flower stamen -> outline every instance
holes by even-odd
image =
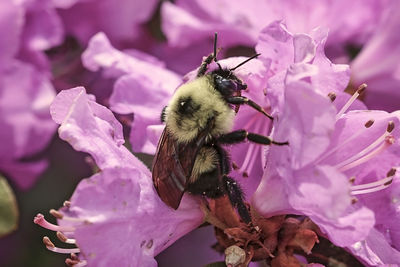
[[[370,193],[379,191],[384,189],[390,186],[393,180],[393,178],[396,172],[396,168],[393,168],[388,172],[386,177],[377,181],[365,184],[351,186],[351,193],[352,195],[356,195]]]
[[[70,267],[74,266],[78,266],[77,265],[79,262],[79,260],[74,260],[70,258],[66,258],[65,263],[67,266],[72,266]]]
[[[393,136],[388,136],[384,139],[386,140],[377,148],[370,153],[350,163],[339,168],[340,171],[345,171],[352,168],[357,166],[371,159],[379,154],[385,150],[391,145],[395,142],[395,140]]]
[[[347,110],[354,102],[358,97],[359,96],[363,93],[367,86],[368,85],[364,83],[360,85],[357,90],[352,96],[345,104],[342,108],[337,114],[336,116],[336,120],[338,120]]]
[[[390,145],[394,143],[394,138],[389,134],[393,131],[394,127],[394,124],[391,120],[388,124],[387,129],[383,135],[382,135],[371,144],[367,147],[355,155],[343,161],[335,166],[337,168],[343,171],[356,166],[370,159],[374,156],[381,152],[385,149]],[[347,165],[357,160],[361,160],[356,164],[354,164],[350,167],[344,167]],[[379,148],[372,152],[371,151],[377,147],[381,142],[385,143],[379,147]],[[364,160],[362,160],[363,157],[368,157]],[[367,154],[371,152],[372,156]]]
[[[330,97],[331,102],[334,102],[337,96],[334,92],[330,92],[328,95],[329,99]]]
[[[63,248],[59,248],[55,246],[47,236],[43,237],[43,242],[48,250],[58,253],[64,254],[79,253],[80,251],[80,249],[78,248],[67,248],[69,249]]]
[[[54,209],[51,209],[49,212],[51,215],[57,219],[63,219],[63,214],[60,212]]]
[[[65,243],[72,244],[76,244],[76,240],[74,239],[67,238],[62,232],[57,232],[56,234],[59,240]]]
[[[323,156],[316,160],[316,163],[320,163],[321,162],[328,157],[341,148],[345,146],[349,143],[363,134],[365,130],[365,128],[370,128],[374,123],[374,121],[373,119],[369,119],[364,125],[366,127],[361,129],[354,134],[349,138],[342,142],[337,146],[328,152],[323,155]]]

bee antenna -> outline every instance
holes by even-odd
[[[214,49],[213,54],[214,60],[216,60],[217,54],[217,34],[218,36],[217,32],[215,32],[214,43]]]
[[[253,59],[258,57],[258,56],[262,54],[257,53],[259,54],[256,54],[252,56],[240,63],[236,66],[233,68],[229,69],[230,71],[234,71],[234,70],[248,62]]]
[[[222,69],[222,68],[217,59],[217,32],[215,32],[214,44],[214,48],[213,55],[214,61],[218,66],[221,71]]]

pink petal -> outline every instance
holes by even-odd
[[[49,7],[40,7],[34,6],[37,8],[31,8],[29,12],[27,13],[23,36],[24,43],[29,49],[34,50],[44,50],[49,49],[54,46],[61,44],[64,38],[64,29],[61,21],[58,15],[54,9]]]
[[[1,1],[0,6],[0,32],[1,36],[7,36],[7,38],[2,38],[2,41],[0,43],[0,61],[4,63],[9,60],[15,55],[18,50],[20,43],[20,37],[24,21],[23,11],[24,12],[22,7],[12,1]]]
[[[132,264],[136,266],[151,266],[155,263],[153,257],[170,245],[176,240],[201,224],[203,215],[194,201],[183,201],[180,208],[176,211],[166,206],[159,198],[155,191],[150,177],[133,168],[108,168],[80,183],[71,199],[70,213],[77,217],[91,223],[78,226],[74,234],[78,244],[89,263],[95,265],[117,263],[122,266]]]
[[[93,101],[86,93],[84,87],[77,87],[72,89],[62,91],[56,98],[50,108],[53,119],[60,124],[59,132],[60,138],[69,142],[76,150],[90,153],[94,158],[97,164],[101,169],[114,166],[129,166],[134,165],[144,172],[149,174],[149,170],[122,145],[124,141],[122,133],[122,127],[109,110]]]

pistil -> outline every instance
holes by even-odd
[[[44,228],[57,232],[57,231],[64,232],[74,232],[75,230],[75,228],[71,226],[61,226],[50,223],[47,221],[46,220],[43,215],[39,213],[36,216],[34,219],[34,223],[39,225],[43,227]]]

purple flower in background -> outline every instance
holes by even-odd
[[[0,68],[0,109],[1,139],[0,166],[1,172],[6,174],[15,180],[18,186],[24,189],[29,188],[34,182],[37,177],[47,166],[47,162],[43,160],[39,161],[28,161],[27,159],[45,148],[49,142],[54,133],[56,126],[51,119],[48,109],[55,95],[54,89],[50,82],[47,64],[41,51],[59,43],[63,34],[58,21],[50,4],[36,1],[17,3],[10,1],[4,1],[0,4],[1,10],[0,33],[8,38],[2,38],[0,53],[2,64]]]
[[[351,62],[352,74],[352,86],[357,85],[359,83],[368,83],[368,89],[366,92],[364,101],[369,108],[376,109],[382,109],[392,111],[399,109],[400,93],[400,48],[399,44],[400,40],[400,18],[398,15],[400,11],[400,5],[399,1],[391,1],[390,7],[386,12],[380,24],[377,28],[373,36],[370,38],[356,58]]]
[[[58,11],[65,25],[66,33],[74,36],[79,39],[82,43],[86,44],[93,35],[100,31],[105,32],[115,45],[122,46],[131,45],[134,40],[144,41],[144,35],[143,24],[150,20],[157,5],[157,0],[141,1],[119,0],[118,1],[106,0],[97,1],[93,0],[86,1],[78,0],[64,2],[62,1],[54,1],[60,9]],[[145,44],[141,46],[145,49]]]
[[[160,116],[162,108],[167,104],[168,100],[176,88],[182,81],[180,76],[169,70],[164,67],[163,63],[141,52],[130,50],[130,53],[124,53],[112,47],[106,36],[102,33],[98,33],[92,38],[86,51],[83,53],[82,60],[85,67],[92,71],[102,70],[104,76],[116,79],[110,101],[110,108],[114,111],[120,114],[126,114],[135,113],[134,122],[132,126],[130,138],[134,152],[141,152],[150,154],[154,154],[156,149],[157,143],[162,130],[154,132],[152,125],[161,125]]]
[[[51,107],[51,113],[54,120],[60,124],[59,133],[60,137],[68,142],[77,150],[89,153],[94,159],[101,171],[89,178],[84,180],[79,184],[67,206],[54,213],[59,219],[59,226],[49,224],[39,213],[34,222],[50,230],[62,232],[58,235],[63,242],[76,244],[79,248],[69,249],[63,249],[55,247],[46,239],[47,249],[62,253],[81,253],[79,259],[72,257],[68,262],[99,266],[105,266],[117,262],[122,266],[132,265],[137,266],[156,266],[154,257],[180,237],[200,225],[203,220],[203,214],[198,207],[198,203],[189,197],[183,199],[180,208],[176,211],[169,208],[159,198],[153,186],[150,172],[145,165],[134,156],[123,146],[122,127],[108,109],[96,103],[91,95],[87,95],[84,88],[78,87],[59,93]]]
[[[330,36],[328,40],[328,46],[335,50],[342,49],[348,42],[363,43],[370,35],[380,18],[387,1],[379,1],[373,0],[365,1],[359,0],[350,2],[342,0],[336,1],[272,1],[254,0],[244,3],[233,3],[224,0],[214,1],[204,1],[193,0],[189,1],[178,1],[174,4],[167,2],[163,3],[161,11],[162,19],[162,28],[171,46],[189,46],[206,38],[210,38],[210,33],[216,31],[220,33],[223,48],[239,45],[253,46],[257,41],[258,34],[265,26],[276,20],[282,20],[287,24],[290,31],[296,33],[307,33],[317,27],[325,27],[330,29]]]
[[[14,60],[16,61],[9,61],[9,65],[4,68],[0,75],[0,122],[2,130],[0,134],[2,142],[0,156],[0,169],[13,178],[20,187],[26,189],[32,185],[35,179],[44,169],[47,165],[45,161],[33,162],[21,162],[20,159],[34,154],[46,147],[54,133],[56,126],[51,120],[48,109],[55,95],[54,90],[45,74],[41,73],[36,69],[32,65]]]

